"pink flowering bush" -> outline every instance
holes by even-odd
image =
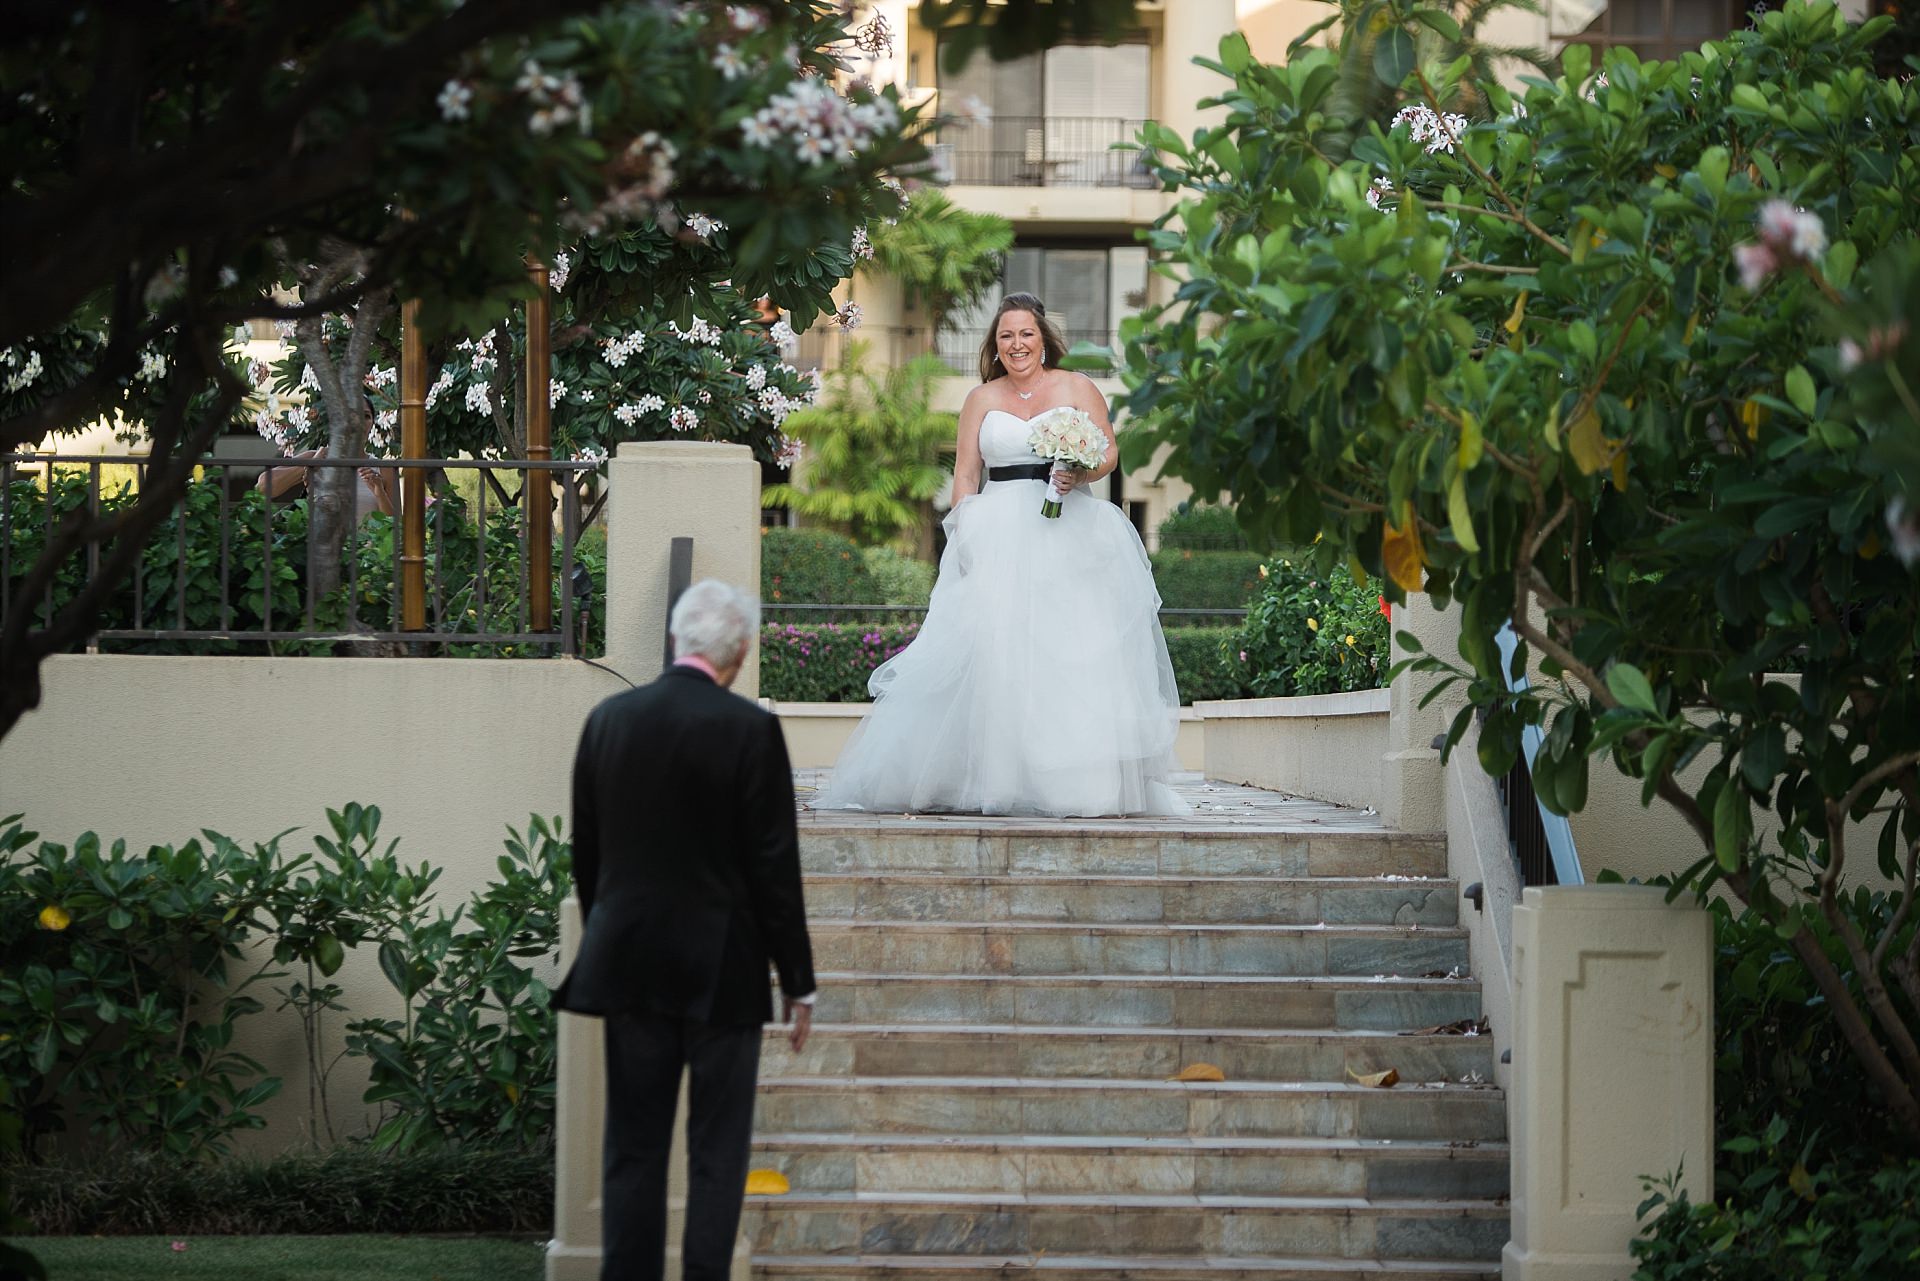
[[[1221,45],[1223,123],[1190,140],[1150,125],[1144,136],[1162,179],[1185,196],[1150,240],[1187,279],[1177,306],[1149,312],[1125,330],[1129,466],[1166,449],[1164,468],[1204,493],[1230,492],[1248,535],[1272,545],[1317,544],[1315,569],[1347,563],[1384,580],[1391,602],[1419,591],[1460,618],[1459,654],[1419,656],[1414,666],[1467,695],[1447,741],[1473,743],[1487,772],[1506,772],[1528,724],[1548,729],[1532,773],[1541,800],[1560,813],[1584,807],[1592,757],[1631,776],[1680,815],[1696,840],[1675,892],[1723,889],[1767,922],[1808,977],[1883,1113],[1863,1124],[1920,1149],[1920,932],[1911,906],[1920,869],[1920,202],[1920,81],[1876,77],[1874,52],[1890,21],[1847,22],[1832,4],[1794,1],[1670,63],[1569,45],[1557,75],[1514,93],[1459,62],[1373,61],[1399,101],[1355,119],[1341,107],[1342,52],[1297,45],[1284,66],[1257,66],[1239,36]],[[1493,636],[1509,620],[1546,677],[1523,696],[1507,692]],[[1881,915],[1851,913],[1848,874],[1866,863],[1896,887]],[[1396,0],[1372,6],[1377,22],[1405,33],[1452,24],[1445,13]]]
[[[760,650],[760,696],[779,701],[806,702],[864,702],[868,700],[867,680],[875,668],[904,649],[920,629],[918,624],[768,624],[762,627]]]

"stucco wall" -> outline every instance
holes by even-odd
[[[1200,702],[1194,708],[1203,722],[1204,770],[1210,779],[1251,785],[1354,807],[1379,806],[1383,786],[1381,766],[1388,749],[1389,693],[1383,690],[1301,697]]]

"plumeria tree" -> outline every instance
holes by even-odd
[[[1229,491],[1261,545],[1318,543],[1322,567],[1344,557],[1388,582],[1394,601],[1418,591],[1459,612],[1459,655],[1422,655],[1414,665],[1467,693],[1448,746],[1471,734],[1487,771],[1505,772],[1529,723],[1548,729],[1533,775],[1542,801],[1559,813],[1584,805],[1592,756],[1630,775],[1682,816],[1700,845],[1675,890],[1722,887],[1766,917],[1811,977],[1904,1144],[1920,1145],[1920,937],[1913,905],[1920,866],[1920,533],[1915,512],[1920,472],[1920,84],[1875,77],[1872,49],[1886,22],[1849,25],[1831,4],[1791,3],[1675,62],[1647,63],[1618,48],[1596,69],[1582,45],[1566,49],[1560,74],[1515,94],[1491,80],[1459,93],[1467,63],[1377,62],[1396,100],[1358,120],[1334,109],[1340,52],[1297,48],[1285,66],[1259,66],[1237,36],[1222,44],[1224,123],[1189,140],[1149,128],[1153,161],[1183,201],[1152,241],[1189,276],[1174,307],[1148,314],[1125,330],[1131,457],[1169,446],[1167,469],[1203,492]],[[1546,676],[1524,695],[1508,693],[1493,636],[1508,620]],[[1403,34],[1436,23],[1435,12],[1404,1],[1381,10]],[[1866,863],[1897,887],[1891,894],[1848,893],[1848,874]]]
[[[403,0],[302,5],[246,0],[210,6],[79,3],[13,13],[0,44],[0,140],[16,163],[0,206],[9,237],[0,290],[0,451],[115,415],[144,426],[150,457],[140,501],[109,513],[75,513],[13,586],[12,600],[35,600],[67,561],[97,547],[98,570],[51,618],[12,608],[0,625],[0,735],[40,701],[39,660],[78,642],[153,530],[170,515],[213,437],[250,416],[251,385],[227,341],[241,322],[350,314],[341,359],[315,360],[315,401],[336,403],[341,457],[362,453],[380,412],[363,392],[379,358],[356,370],[349,348],[376,354],[379,311],[413,298],[430,333],[479,340],[526,290],[525,256],[553,263],[563,246],[629,240],[622,310],[594,312],[626,333],[672,321],[727,323],[730,297],[769,297],[800,327],[832,308],[831,287],[845,275],[855,232],[896,202],[879,178],[923,162],[915,118],[892,97],[840,79],[865,27],[839,5],[813,0],[602,5],[581,0]],[[1112,9],[1115,0],[1017,1],[1006,9],[1013,34],[1029,10]],[[726,234],[700,237],[702,215]]]

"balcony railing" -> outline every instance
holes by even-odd
[[[1145,119],[1100,117],[998,116],[983,124],[953,124],[942,127],[933,150],[937,181],[958,185],[1049,187],[1119,187],[1150,189],[1158,185],[1137,149],[1113,150],[1115,144],[1132,144]]]
[[[980,351],[989,331],[982,328],[944,329],[936,336],[925,327],[863,326],[850,335],[841,335],[831,326],[818,326],[798,338],[795,351],[787,358],[802,369],[833,369],[850,340],[866,343],[870,359],[876,367],[899,366],[920,355],[935,354],[954,375],[978,377]],[[1117,335],[1104,328],[1066,328],[1062,332],[1069,346],[1085,341],[1112,348],[1117,342]]]

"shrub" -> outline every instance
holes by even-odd
[[[449,1147],[408,1154],[383,1153],[363,1144],[346,1144],[324,1151],[283,1154],[267,1160],[235,1159],[210,1165],[136,1153],[112,1161],[13,1168],[19,1211],[38,1233],[49,1235],[165,1234],[171,1236],[268,1234],[545,1232],[550,1229],[554,1194],[553,1154],[547,1148]]]
[[[250,989],[274,978],[289,980],[273,990],[300,1020],[306,1043],[314,1135],[332,1132],[323,1104],[326,1072],[318,1047],[323,1020],[347,1015],[334,976],[354,946],[376,945],[382,971],[408,1004],[403,1020],[362,1019],[348,1026],[347,1054],[369,1058],[372,1082],[365,1099],[384,1105],[374,1136],[378,1146],[406,1150],[453,1142],[544,1143],[553,1121],[554,1031],[548,991],[524,959],[556,957],[558,909],[571,856],[553,823],[533,817],[526,839],[510,829],[499,880],[450,913],[430,907],[437,869],[402,867],[391,844],[379,852],[379,809],[351,805],[328,813],[330,833],[313,837],[316,853],[285,855],[279,838],[247,850],[215,832],[179,847],[156,846],[139,856],[86,832],[70,847],[36,840],[14,817],[0,822],[0,1077],[21,1103],[29,1146],[74,1118],[107,1142],[108,1149],[191,1159],[225,1152],[235,1131],[262,1125],[257,1109],[282,1083],[230,1048],[238,1020],[265,1007]],[[251,967],[241,964],[249,944],[270,939],[272,953]]]
[[[1667,1184],[1651,1184],[1640,1214],[1658,1211],[1644,1236],[1632,1242],[1632,1254],[1641,1263],[1632,1281],[1772,1281],[1784,1277],[1824,1278],[1828,1281],[1884,1281],[1920,1273],[1920,1160],[1911,1159],[1863,1174],[1830,1166],[1809,1170],[1807,1153],[1780,1146],[1785,1126],[1777,1123],[1760,1136],[1733,1140],[1724,1146],[1733,1152],[1762,1154],[1763,1164],[1744,1181],[1737,1198],[1695,1204]]]
[[[868,570],[857,546],[843,535],[820,529],[773,528],[763,530],[761,595],[766,603],[813,604],[881,604],[880,591]]]
[[[847,624],[794,625],[769,623],[761,628],[761,696],[778,701],[805,702],[864,702],[868,700],[867,681],[873,669],[905,647],[919,631],[918,623],[873,625]]]
[[[862,559],[878,590],[881,603],[888,605],[925,607],[929,602],[936,576],[936,566],[885,547],[869,547],[862,552]]]
[[[1228,648],[1238,635],[1237,629],[1217,627],[1184,627],[1166,630],[1166,640],[1170,659],[1182,704],[1191,704],[1198,701],[1242,698],[1251,694],[1242,677],[1240,665],[1228,657]]]
[[[1156,585],[1166,609],[1242,609],[1259,588],[1260,555],[1244,551],[1203,551],[1163,549],[1150,555]]]
[[[1377,688],[1386,681],[1388,662],[1388,621],[1381,609],[1377,588],[1368,580],[1355,581],[1346,567],[1337,567],[1323,577],[1311,568],[1283,558],[1264,565],[1261,591],[1249,604],[1247,618],[1228,646],[1227,658],[1243,664],[1245,684],[1259,697],[1317,694]]]
[[[1158,528],[1158,545],[1160,550],[1227,551],[1247,551],[1252,548],[1230,507],[1187,503],[1178,508],[1161,522]]]

